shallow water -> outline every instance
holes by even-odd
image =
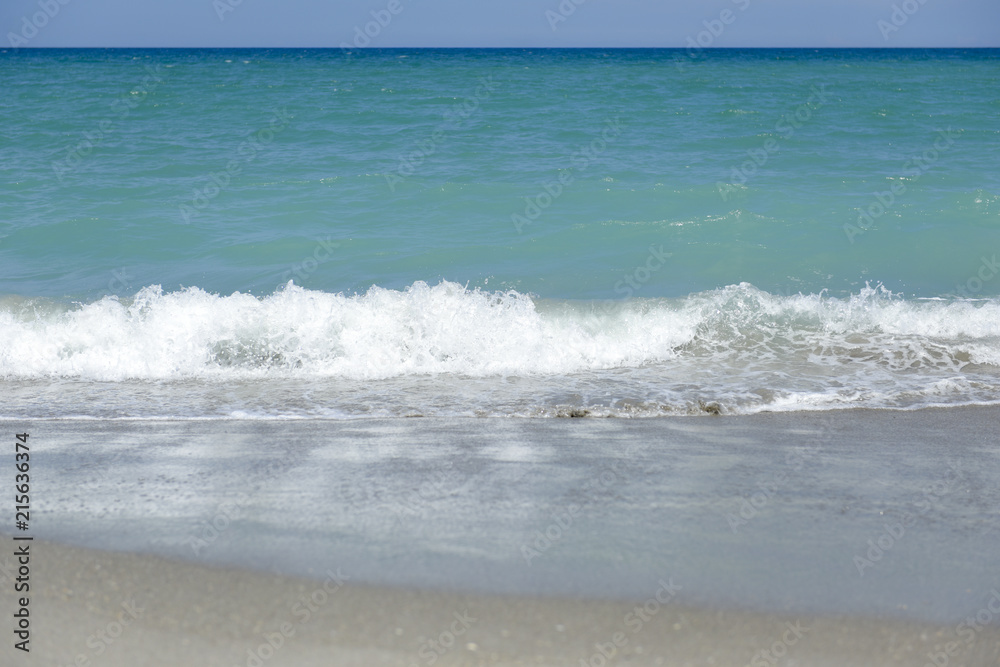
[[[362,583],[493,593],[645,599],[659,578],[672,577],[686,602],[723,608],[897,617],[954,622],[983,607],[996,580],[996,554],[1000,552],[1000,460],[995,447],[993,407],[908,412],[870,411],[701,419],[599,420],[409,419],[346,421],[40,421],[7,425],[7,432],[31,431],[33,470],[45,471],[34,485],[37,537],[105,549],[148,552],[197,561],[316,576],[335,564]]]

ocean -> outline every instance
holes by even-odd
[[[0,50],[0,418],[201,419],[357,418],[406,416],[617,417],[1000,404],[1000,50],[218,50]]]

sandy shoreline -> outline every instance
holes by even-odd
[[[0,651],[5,664],[58,665],[183,665],[489,665],[602,665],[601,649],[623,665],[747,665],[756,659],[768,664],[825,666],[920,665],[955,641],[951,664],[993,666],[1000,655],[1000,628],[983,628],[968,645],[953,627],[860,618],[825,618],[697,609],[674,602],[667,587],[659,586],[636,603],[548,599],[514,596],[453,595],[337,582],[340,573],[321,581],[181,563],[146,555],[116,554],[35,541],[32,547],[33,577],[41,583],[32,596],[33,632],[29,657],[13,650],[9,638]],[[10,588],[4,585],[0,597],[4,610],[12,607]],[[770,663],[763,650],[777,657]]]
[[[1000,568],[1000,457],[994,432],[1000,409],[961,408],[910,412],[866,411],[633,420],[420,420],[221,422],[67,420],[0,423],[4,431],[32,433],[32,655],[26,659],[6,641],[0,653],[21,664],[168,665],[356,665],[506,664],[829,665],[931,664],[995,665],[1000,655]],[[16,609],[9,580],[0,585],[0,609]],[[259,664],[246,651],[269,651],[268,635],[279,648]]]

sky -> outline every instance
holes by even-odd
[[[20,47],[641,47],[1000,47],[1000,0],[493,0],[167,0],[0,0],[0,48]]]

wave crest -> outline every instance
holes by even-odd
[[[144,288],[128,301],[109,296],[93,303],[64,306],[36,301],[8,301],[0,306],[0,377],[74,377],[97,380],[303,376],[342,377],[356,380],[440,374],[477,377],[574,373],[656,367],[669,374],[712,366],[720,375],[770,372],[832,378],[853,373],[860,367],[884,373],[958,373],[971,366],[1000,367],[1000,301],[908,301],[881,288],[867,288],[845,299],[820,295],[772,295],[745,283],[676,299],[639,299],[616,302],[576,302],[537,300],[514,291],[490,292],[445,282],[432,286],[420,281],[401,291],[375,287],[357,296],[307,290],[291,283],[262,299],[248,294],[214,295],[195,287],[165,293],[158,285]]]

